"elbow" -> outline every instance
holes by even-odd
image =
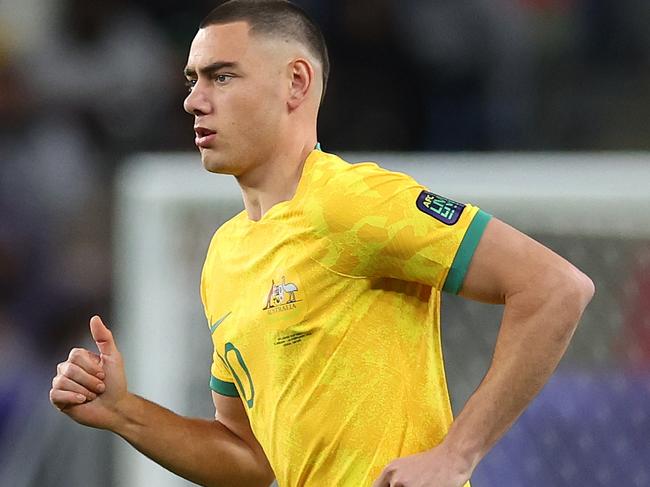
[[[575,303],[581,314],[593,298],[595,291],[595,286],[592,280],[584,273],[572,266],[569,278],[567,280],[567,284],[570,290],[569,293],[571,297],[575,300]]]
[[[555,294],[559,307],[559,311],[565,315],[565,319],[560,321],[564,323],[569,333],[574,332],[584,311],[595,294],[595,286],[592,280],[585,274],[573,266],[569,264],[565,270],[561,272],[559,282],[556,282]]]
[[[537,303],[531,307],[535,312],[545,314],[549,319],[546,328],[555,338],[558,343],[566,344],[571,338],[576,330],[583,313],[595,293],[595,287],[593,281],[585,274],[568,262],[564,262],[563,265],[557,266],[552,270],[538,274],[539,279],[532,279],[528,284],[528,296],[532,303]]]

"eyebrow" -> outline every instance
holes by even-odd
[[[238,68],[238,62],[221,61],[217,61],[208,65],[204,67],[199,68],[199,73],[207,77],[220,70],[224,68]],[[187,77],[196,77],[197,71],[193,68],[188,66],[184,68],[184,75]]]

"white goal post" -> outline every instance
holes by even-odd
[[[211,235],[218,226],[242,208],[241,195],[233,178],[209,174],[202,168],[199,154],[144,154],[131,158],[122,168],[116,182],[115,274],[115,326],[117,339],[125,358],[130,389],[179,413],[209,417],[213,414],[208,386],[211,345],[199,298],[199,273]],[[384,167],[409,174],[432,191],[459,201],[472,203],[523,231],[535,235],[568,236],[648,241],[650,237],[650,153],[557,153],[423,154],[373,153],[369,154],[343,154],[348,161],[375,161]],[[150,486],[177,487],[193,485],[159,468],[120,440],[116,440],[115,485],[122,487]],[[453,400],[462,401],[481,378],[477,371],[471,375]],[[453,398],[455,384],[450,383]],[[614,330],[620,323],[610,325]]]

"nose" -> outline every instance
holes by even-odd
[[[211,110],[211,104],[209,99],[202,86],[197,82],[184,100],[183,106],[185,111],[190,114],[197,116],[202,115],[209,114]]]

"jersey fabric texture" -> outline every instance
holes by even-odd
[[[249,220],[244,210],[217,230],[209,246],[201,280],[201,293],[214,347],[211,388],[219,394],[242,398],[253,432],[266,453],[281,487],[370,486],[388,463],[397,458],[431,449],[442,441],[452,421],[441,348],[439,317],[440,291],[458,292],[474,251],[490,216],[473,206],[460,204],[432,193],[405,174],[387,171],[372,163],[350,164],[336,156],[314,149],[305,162],[295,197],[272,207],[258,222]]]

